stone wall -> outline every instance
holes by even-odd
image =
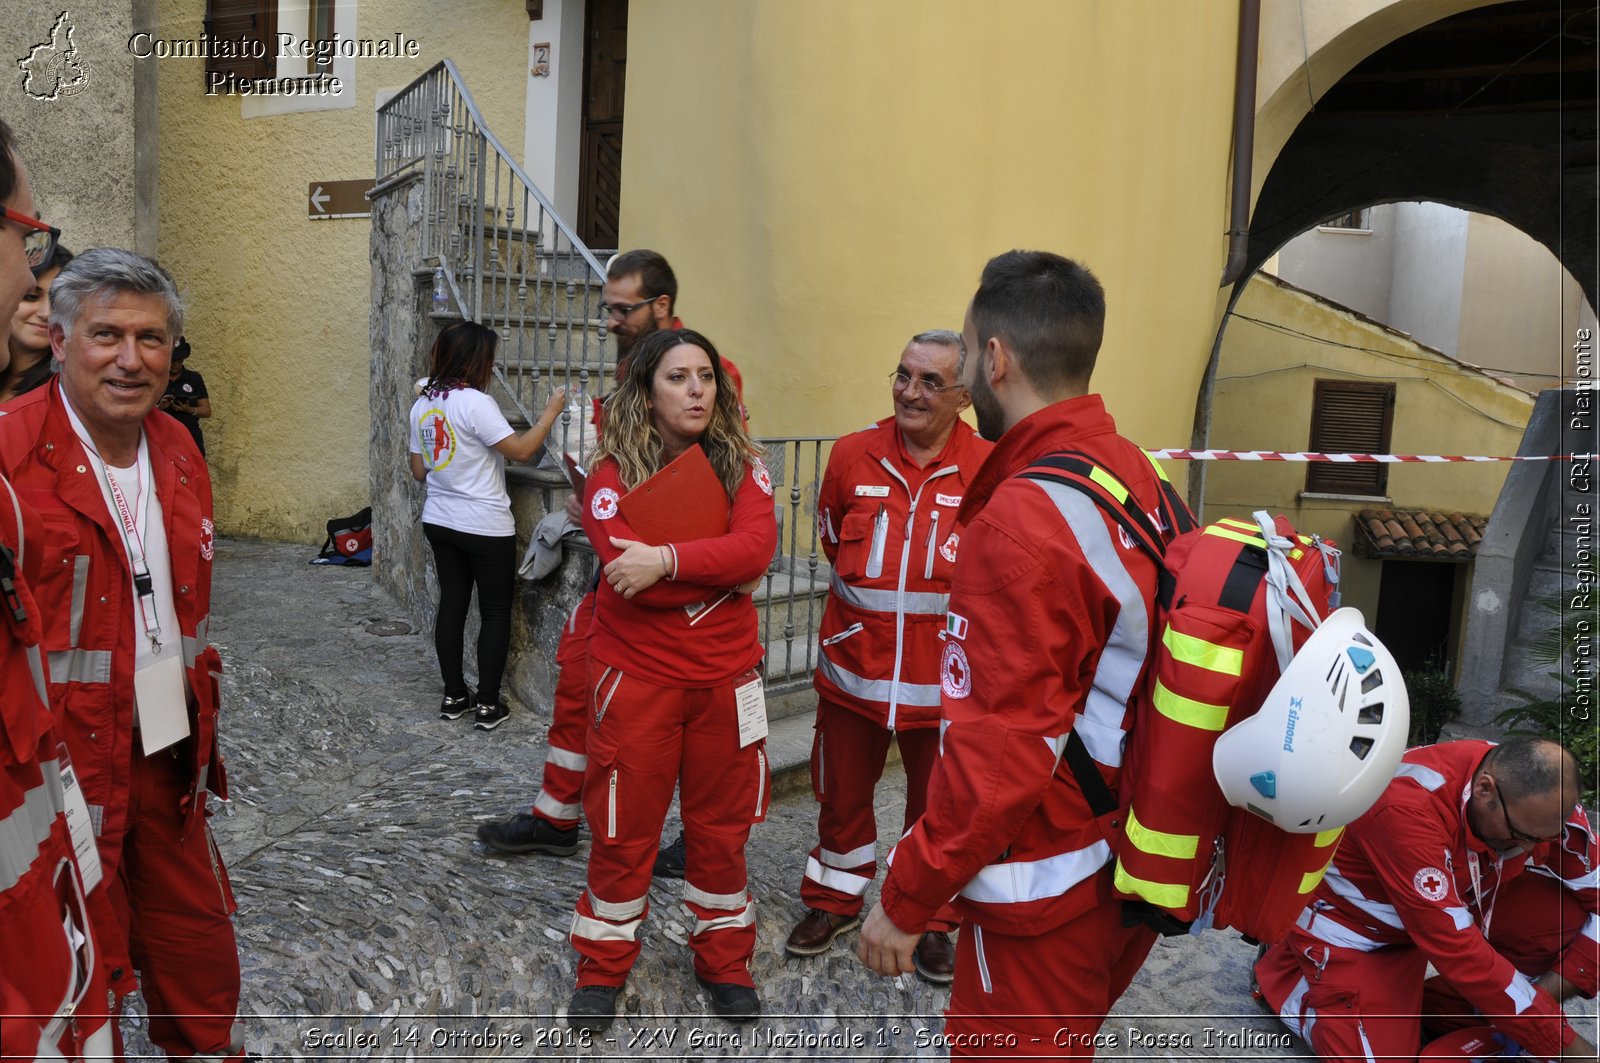
[[[154,0],[87,0],[69,8],[21,3],[8,5],[0,24],[0,50],[9,71],[0,82],[0,115],[14,128],[22,157],[29,169],[39,215],[62,230],[62,242],[76,252],[95,246],[116,246],[156,255],[155,181],[157,176],[156,63],[134,59],[128,43],[136,31],[154,26]]]
[[[438,591],[432,557],[419,524],[425,489],[409,475],[407,415],[415,399],[414,383],[427,372],[427,354],[440,327],[430,316],[432,269],[421,260],[420,237],[424,187],[420,175],[388,188],[373,198],[371,252],[370,488],[373,510],[374,570],[380,582],[404,604],[415,626],[431,631]],[[548,713],[556,678],[554,655],[564,621],[589,584],[596,557],[585,541],[567,548],[563,564],[543,581],[518,580],[506,690],[513,702]],[[569,491],[559,473],[514,466],[507,472],[520,558],[539,520],[552,509],[564,506]],[[474,646],[478,627],[475,614],[468,617],[466,666],[469,677],[475,674]]]

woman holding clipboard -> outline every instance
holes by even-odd
[[[748,595],[772,562],[777,537],[770,479],[743,424],[737,393],[711,341],[691,330],[662,330],[636,344],[620,387],[605,403],[605,428],[585,486],[584,527],[604,566],[596,598],[588,672],[590,720],[583,804],[593,836],[586,891],[579,897],[571,939],[579,955],[577,988],[568,1006],[568,1025],[599,1032],[612,1024],[620,991],[636,958],[660,834],[675,784],[679,786],[686,847],[685,902],[697,919],[690,938],[696,974],[715,1013],[736,1023],[756,1019],[760,1009],[749,967],[757,935],[743,852],[752,825],[765,817],[768,793],[757,613]]]

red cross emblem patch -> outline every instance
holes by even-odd
[[[203,517],[201,522],[200,535],[200,550],[202,558],[207,561],[211,561],[214,557],[214,525],[210,517]]]
[[[596,493],[591,503],[591,512],[597,520],[608,520],[616,515],[618,508],[618,496],[615,490],[608,487],[602,487]]]
[[[752,474],[755,483],[768,497],[773,495],[773,487],[769,472],[761,461],[757,460],[753,463]]]
[[[947,641],[943,653],[941,671],[941,689],[946,696],[955,699],[963,699],[969,697],[972,689],[972,680],[968,660],[963,648],[957,641]]]
[[[1414,886],[1419,895],[1431,901],[1441,901],[1448,895],[1449,879],[1441,869],[1434,867],[1426,867],[1415,873]]]

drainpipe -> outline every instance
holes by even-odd
[[[1225,287],[1236,282],[1243,275],[1247,259],[1248,229],[1255,122],[1254,109],[1256,93],[1260,19],[1260,0],[1240,0],[1233,126],[1232,196],[1228,233],[1229,241],[1227,262],[1219,287]]]

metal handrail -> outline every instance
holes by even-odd
[[[579,456],[594,438],[587,428],[587,396],[614,365],[604,316],[599,310],[605,268],[491,131],[453,61],[444,58],[379,108],[375,195],[421,173],[424,187],[420,239],[422,263],[443,271],[451,306],[442,317],[471,319],[496,329],[501,339],[494,371],[504,403],[527,421],[533,421],[556,385],[568,386],[568,404],[554,431],[553,445]]]

